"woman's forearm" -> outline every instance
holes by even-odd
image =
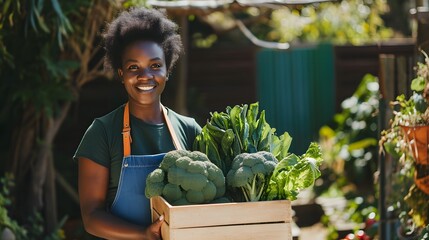
[[[107,239],[149,239],[144,228],[140,226],[133,224],[127,222],[103,210],[96,210],[83,218],[84,226],[87,232],[95,236],[100,237]]]

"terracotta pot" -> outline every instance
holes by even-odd
[[[427,194],[429,194],[429,157],[428,153],[429,147],[429,126],[413,126],[415,127],[407,126],[400,126],[405,134],[407,142],[409,143],[410,149],[412,153],[415,160],[416,168],[414,179],[415,183],[421,190]]]
[[[412,152],[413,155],[417,164],[421,164],[425,165],[429,164],[428,154],[429,132],[429,126],[418,126],[414,127],[406,126],[401,126],[406,136],[411,148]]]

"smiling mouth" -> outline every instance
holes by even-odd
[[[153,90],[156,86],[154,85],[149,85],[151,86],[138,86],[137,89],[139,89],[141,91],[149,91]]]

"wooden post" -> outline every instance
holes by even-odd
[[[394,55],[388,54],[381,54],[379,57],[379,63],[380,67],[379,72],[379,81],[381,96],[379,100],[379,114],[378,121],[379,131],[378,135],[381,136],[381,131],[385,129],[388,125],[388,121],[393,115],[389,107],[388,103],[394,99],[395,88],[394,83]],[[386,197],[389,191],[389,186],[387,186],[387,180],[388,172],[386,168],[389,164],[386,164],[387,156],[383,153],[379,153],[378,163],[379,195],[378,206],[380,218],[379,223],[379,239],[385,240],[390,238],[387,237],[390,231],[388,228],[388,218],[387,214]]]
[[[417,46],[427,53],[429,52],[429,30],[428,32],[429,26],[429,0],[416,0],[416,8],[412,11],[414,11],[414,15],[417,20]]]
[[[411,64],[414,64],[414,57],[406,56],[399,54],[379,54],[379,81],[381,96],[379,103],[379,115],[378,119],[379,133],[379,140],[381,137],[381,131],[389,127],[389,121],[394,117],[392,109],[389,105],[390,102],[395,100],[398,95],[405,94],[408,98],[411,93],[409,89],[410,81],[413,77],[413,73]],[[378,205],[380,217],[379,226],[379,239],[385,240],[389,239],[393,239],[392,233],[396,232],[394,220],[398,217],[393,215],[392,211],[388,211],[389,203],[388,198],[394,190],[391,185],[392,180],[392,176],[395,171],[392,156],[386,153],[380,153],[378,161],[379,196]]]

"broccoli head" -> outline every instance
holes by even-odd
[[[167,171],[171,166],[175,165],[177,159],[181,157],[190,155],[190,153],[188,151],[184,150],[174,150],[176,151],[171,151],[166,154],[163,159],[160,165],[160,167],[163,171]]]
[[[166,199],[168,199],[173,202],[178,200],[182,198],[182,192],[179,186],[174,184],[168,183],[164,186],[164,187],[162,191],[162,195],[165,196]]]
[[[215,199],[223,196],[225,192],[225,178],[220,169],[215,164],[211,163],[205,154],[196,151],[192,152],[184,150],[176,150],[167,153],[160,164],[160,167],[149,174],[146,180],[146,188],[145,193],[148,198],[156,196],[163,196],[169,202],[174,205],[209,203]]]
[[[164,176],[165,176],[164,172],[160,169],[155,169],[154,171],[149,174],[146,180],[146,184],[145,193],[146,196],[157,196],[162,194],[165,183],[164,182]]]
[[[267,187],[271,176],[277,164],[277,160],[271,153],[263,151],[253,153],[243,153],[238,155],[234,158],[230,169],[227,175],[227,183],[228,187],[241,189],[245,200],[248,201],[257,201],[262,200],[264,191]]]
[[[221,169],[214,164],[208,164],[207,166],[208,176],[208,180],[214,184],[216,188],[216,193],[215,197],[216,199],[221,197],[224,196],[226,190],[225,183],[225,178]]]

